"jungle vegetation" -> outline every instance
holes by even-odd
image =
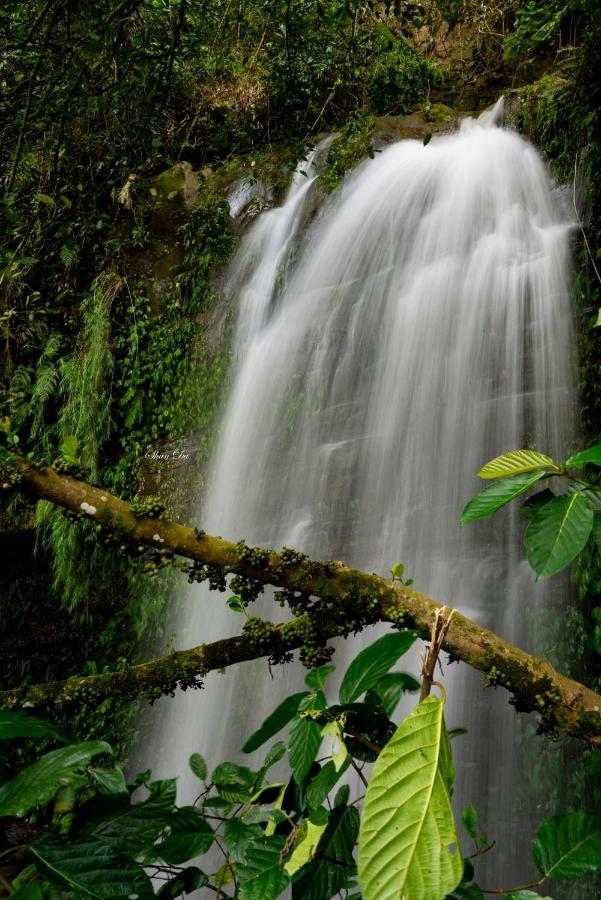
[[[599,353],[601,140],[600,8],[596,0],[512,1],[497,7],[465,0],[418,3],[347,0],[30,0],[5,0],[0,11],[0,382],[1,457],[0,895],[29,900],[64,897],[176,897],[203,888],[219,897],[270,900],[291,886],[295,900],[481,898],[485,889],[523,900],[601,870],[600,716],[601,592],[598,477],[601,366]],[[281,192],[292,164],[319,133],[335,130],[325,181],[333,189],[350,167],[370,152],[375,118],[418,112],[433,128],[441,105],[482,107],[506,91],[516,126],[538,143],[559,179],[583,185],[582,239],[576,248],[583,450],[563,462],[517,449],[479,473],[490,482],[463,512],[467,528],[548,477],[568,480],[575,490],[557,497],[547,488],[525,502],[526,552],[537,577],[549,577],[571,562],[582,611],[573,635],[574,671],[562,673],[522,652],[506,661],[501,639],[495,659],[467,649],[463,637],[473,624],[452,612],[453,598],[427,599],[412,589],[402,564],[392,561],[391,580],[328,568],[288,549],[276,556],[177,526],[190,512],[173,482],[155,483],[144,461],[148,449],[180,445],[194,429],[201,447],[197,477],[202,479],[227,371],[231,309],[223,309],[214,278],[236,242],[225,200],[226,189],[240,169],[262,176]],[[541,877],[528,886],[479,885],[476,860],[495,837],[481,832],[473,806],[453,818],[454,742],[444,723],[444,694],[434,682],[436,659],[443,649],[480,670],[489,684],[512,692],[519,708],[537,711],[547,736],[565,730],[584,741],[580,778],[587,785],[583,808],[558,810],[533,834],[533,860]],[[212,773],[192,747],[189,764],[200,783],[194,806],[177,805],[177,781],[124,775],[136,704],[200,683],[207,670],[262,656],[284,663],[297,648],[307,669],[306,690],[287,699],[245,743],[244,751],[271,744],[258,771],[224,760]],[[158,642],[171,582],[183,577],[209,581],[241,616],[240,637],[227,645],[149,661],[139,648]],[[344,675],[337,704],[323,690],[333,667],[328,638],[351,634],[377,619],[390,622],[391,632],[359,654]],[[284,632],[247,611],[263,584],[276,584],[294,617]],[[390,672],[418,635],[430,641],[423,672]],[[383,828],[415,821],[403,848],[377,841]],[[364,801],[337,784],[351,767],[366,781]],[[400,723],[394,712],[403,693],[417,693],[414,711]],[[269,768],[286,757],[289,780],[272,784]],[[93,499],[99,487],[108,494],[107,511]],[[151,544],[157,529],[166,542],[160,553]],[[116,509],[131,522],[127,532],[112,515]],[[416,731],[423,735],[418,759],[412,741]],[[392,793],[396,819],[386,827]],[[317,758],[324,737],[331,752]],[[368,784],[362,769],[375,762]]]

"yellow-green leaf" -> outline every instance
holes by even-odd
[[[441,772],[441,748],[444,737],[443,702],[432,695],[417,706],[399,727],[376,761],[367,792],[359,837],[358,871],[363,900],[441,900],[459,884],[464,869],[447,784]]]
[[[331,737],[331,754],[334,765],[337,772],[341,769],[348,755],[348,751],[344,742],[342,732],[340,726],[335,720],[325,725],[322,729],[322,737]]]
[[[284,867],[285,871],[291,876],[295,874],[299,869],[313,858],[320,839],[327,826],[327,821],[322,824],[315,824],[308,820],[306,821],[306,833],[303,839],[296,845],[290,858],[286,863]]]
[[[489,462],[476,474],[483,479],[493,479],[516,474],[541,470],[547,470],[551,472],[561,472],[561,465],[548,456],[544,454],[529,450],[517,450],[500,455]]]

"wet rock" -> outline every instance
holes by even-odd
[[[372,142],[375,149],[403,139],[414,139],[423,141],[429,135],[440,132],[451,131],[457,128],[463,119],[476,113],[456,110],[443,104],[438,103],[404,116],[382,116],[377,118],[372,137]]]

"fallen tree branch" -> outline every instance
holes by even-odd
[[[442,604],[402,584],[352,569],[337,561],[315,562],[292,550],[277,552],[249,548],[242,542],[235,544],[178,523],[135,515],[131,505],[101,489],[12,455],[11,460],[18,477],[18,489],[35,498],[46,499],[70,511],[88,517],[127,540],[169,551],[209,567],[281,588],[296,596],[321,598],[304,614],[283,626],[268,625],[259,636],[254,632],[176,653],[116,672],[0,692],[0,707],[40,706],[46,703],[63,703],[90,697],[154,695],[173,691],[177,685],[192,685],[207,672],[266,655],[281,659],[290,650],[305,645],[318,622],[320,639],[349,634],[372,622],[387,621],[398,627],[414,629],[427,640]],[[482,673],[490,683],[507,688],[518,711],[538,711],[545,729],[558,729],[601,747],[601,696],[580,683],[560,674],[545,660],[532,656],[455,611],[441,643],[453,660],[461,660]]]

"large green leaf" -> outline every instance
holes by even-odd
[[[20,710],[0,709],[0,740],[24,737],[30,738],[53,737],[64,743],[68,741],[62,733],[49,723],[28,714]]]
[[[244,861],[247,849],[252,842],[259,838],[263,837],[262,829],[257,824],[248,824],[238,817],[234,816],[225,823],[224,830],[224,836],[227,844],[230,857],[234,862],[239,863]]]
[[[601,444],[596,445],[573,455],[566,461],[566,467],[579,469],[588,464],[593,464],[601,467]]]
[[[413,631],[392,632],[385,635],[359,653],[346,670],[340,688],[339,695],[341,704],[351,703],[368,690],[376,686],[380,680],[406,651],[410,648],[417,636]]]
[[[322,741],[321,727],[312,719],[304,717],[298,717],[293,723],[290,730],[288,749],[290,765],[292,769],[296,783],[301,786],[316,756]]]
[[[258,730],[251,735],[242,748],[243,752],[248,753],[252,752],[263,744],[278,732],[294,718],[301,702],[305,697],[309,696],[309,692],[303,691],[292,695],[285,699],[264,721]]]
[[[459,884],[464,869],[447,786],[440,769],[441,744],[444,738],[443,703],[432,695],[420,703],[401,724],[376,761],[367,791],[359,838],[358,870],[365,900],[441,900]]]
[[[110,768],[92,768],[87,771],[95,784],[100,794],[111,795],[128,794],[127,787],[122,769],[118,766]]]
[[[325,764],[317,775],[312,780],[307,788],[305,796],[308,806],[313,809],[320,807],[348,767],[351,760],[347,757],[342,766],[337,770],[335,764],[331,761]]]
[[[330,814],[327,827],[317,846],[317,857],[300,871],[293,882],[292,896],[294,900],[321,900],[332,897],[345,886],[349,878],[353,875],[355,867],[353,852],[359,828],[359,814],[354,806],[338,806]]]
[[[178,809],[169,816],[166,823],[169,833],[156,848],[156,854],[166,862],[172,865],[179,865],[207,852],[213,842],[214,836],[213,829],[202,815],[192,807],[183,807]]]
[[[491,479],[544,469],[551,472],[561,472],[561,465],[548,456],[531,450],[517,450],[500,455],[489,462],[476,474],[483,479]]]
[[[257,837],[246,845],[244,860],[237,866],[237,873],[240,885],[239,900],[275,900],[288,884],[288,877],[280,867],[280,854],[284,845],[284,838],[278,835]]]
[[[547,472],[536,471],[500,478],[489,485],[468,502],[463,511],[460,521],[462,525],[468,522],[489,516],[518,496],[522,494],[540,479],[547,477]]]
[[[157,839],[170,821],[174,809],[176,797],[176,779],[153,782],[150,786],[150,796],[141,803],[116,805],[104,817],[92,824],[89,829],[90,837],[101,841],[116,850],[133,857],[151,851]]]
[[[557,497],[545,505],[534,515],[527,528],[524,539],[529,561],[537,579],[555,574],[571,562],[586,544],[592,530],[594,515],[587,499],[582,493],[573,493]]]
[[[293,851],[287,860],[284,867],[286,872],[291,876],[313,859],[320,839],[327,826],[327,821],[316,824],[307,819],[304,826],[296,840]]]
[[[71,843],[67,846],[54,846],[41,842],[30,847],[29,851],[37,867],[48,880],[66,890],[98,898],[130,898],[135,897],[144,898],[153,896],[152,885],[142,866],[130,860],[124,859],[112,849],[99,841],[89,841],[81,843]]]
[[[386,715],[390,717],[396,708],[402,694],[406,692],[417,692],[420,688],[420,682],[411,675],[404,672],[397,672],[387,674],[381,678],[373,689],[379,697]]]
[[[69,784],[79,787],[82,783],[82,773],[93,758],[105,754],[112,754],[111,748],[107,743],[99,741],[89,741],[55,750],[44,755],[36,762],[20,771],[14,779],[0,788],[0,816],[24,816],[35,807],[43,806],[52,800],[58,789]]]
[[[538,831],[533,844],[533,858],[540,871],[548,877],[560,879],[574,879],[601,870],[601,816],[597,814],[580,812],[555,816],[545,822]]]

